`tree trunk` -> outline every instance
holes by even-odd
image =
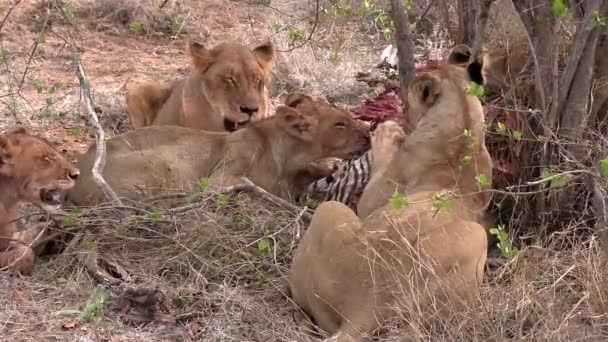
[[[458,27],[458,35],[457,39],[456,44],[464,44],[470,47],[474,44],[475,39],[475,35],[477,28],[477,8],[477,0],[458,0],[458,16],[459,20]]]
[[[391,0],[391,16],[395,26],[395,40],[397,48],[398,64],[399,78],[400,82],[402,103],[405,103],[407,96],[407,88],[410,82],[415,76],[415,67],[413,55],[413,44],[411,38],[409,29],[410,23],[402,0]]]

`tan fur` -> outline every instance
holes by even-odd
[[[200,178],[209,178],[212,184],[222,186],[234,185],[241,182],[240,177],[246,176],[253,182],[273,194],[287,198],[295,191],[295,180],[299,171],[315,160],[326,157],[351,158],[369,147],[368,135],[346,111],[320,105],[312,108],[320,111],[314,113],[285,106],[278,107],[276,114],[232,133],[209,132],[176,126],[155,126],[138,129],[107,140],[107,160],[103,174],[107,182],[119,196],[137,200],[144,196],[155,195],[167,190],[193,190]],[[91,205],[99,203],[102,199],[93,182],[89,171],[94,160],[95,150],[92,145],[84,156],[79,157],[78,166],[84,172],[74,187],[68,194],[68,201],[80,205]]]
[[[272,68],[273,44],[267,43],[259,46],[252,50],[240,44],[232,42],[224,42],[209,50],[202,45],[194,42],[189,42],[188,52],[192,60],[193,71],[185,78],[174,82],[164,83],[149,80],[132,83],[127,86],[127,110],[133,129],[153,125],[174,125],[211,131],[232,131],[266,116],[268,104],[268,91],[266,87],[267,80]],[[225,125],[225,120],[229,120],[232,124]]]
[[[17,205],[23,201],[34,203],[49,212],[57,208],[65,192],[74,185],[74,180],[79,176],[79,171],[59,153],[45,141],[29,134],[21,128],[0,136],[0,269],[10,268],[25,275],[31,274],[36,254],[28,245],[34,240],[41,237],[45,232],[45,226],[36,225],[22,232],[17,232],[15,220],[17,219]]]
[[[445,313],[450,304],[457,308],[476,292],[483,275],[487,249],[486,231],[479,223],[489,199],[488,193],[480,193],[474,176],[483,173],[491,180],[491,160],[484,143],[483,110],[479,100],[465,92],[467,76],[464,68],[448,65],[434,72],[418,76],[408,89],[408,119],[415,128],[407,137],[394,122],[386,122],[379,126],[372,143],[374,156],[371,178],[359,202],[358,215],[341,203],[332,201],[322,203],[316,211],[309,226],[295,252],[289,276],[289,285],[294,301],[322,329],[332,335],[335,341],[357,341],[380,326],[384,320],[395,316],[394,306],[405,308],[404,314],[422,315],[421,319],[435,312]],[[446,211],[434,212],[431,193],[449,192],[453,207]],[[391,206],[389,198],[397,186],[410,203],[399,208]],[[476,144],[470,145],[463,132],[469,129],[477,138]],[[461,166],[461,160],[465,154],[473,158],[469,165]]]

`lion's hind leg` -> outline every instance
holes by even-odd
[[[126,101],[127,111],[131,125],[135,129],[151,125],[160,110],[171,94],[173,85],[150,80],[132,83],[127,86]]]

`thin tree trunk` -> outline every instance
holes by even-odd
[[[405,103],[407,94],[407,88],[410,82],[415,76],[415,65],[413,55],[413,44],[411,39],[409,27],[410,25],[403,1],[401,0],[391,0],[391,16],[395,25],[395,40],[397,48],[398,63],[399,77],[401,89],[401,98],[403,103]]]

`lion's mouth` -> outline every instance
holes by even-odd
[[[41,204],[42,204],[46,206],[54,207],[59,206],[62,202],[62,193],[59,189],[55,188],[44,188],[40,190],[40,196]]]
[[[251,121],[252,120],[241,121],[243,122],[237,122],[224,118],[224,125],[225,129],[229,132],[233,132],[248,125]]]

